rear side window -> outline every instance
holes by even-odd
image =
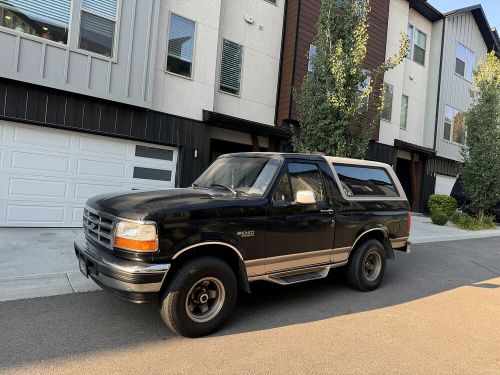
[[[341,187],[346,195],[351,197],[362,196],[377,196],[398,197],[399,195],[392,180],[385,169],[376,167],[356,166],[340,164],[333,164],[342,186]]]

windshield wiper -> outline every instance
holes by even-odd
[[[231,192],[236,196],[237,196],[241,193],[225,185],[214,183],[213,183],[209,185],[211,186],[209,187],[221,187]]]
[[[198,188],[198,184],[194,183],[192,183],[191,187],[195,189]]]

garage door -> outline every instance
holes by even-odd
[[[89,197],[106,192],[169,188],[174,187],[176,171],[177,149],[100,136],[36,126],[0,121],[0,226],[57,227],[81,226],[81,219],[85,202]]]
[[[436,174],[435,193],[436,194],[450,195],[456,180],[456,177],[452,177],[444,175]]]

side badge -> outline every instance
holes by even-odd
[[[237,236],[239,236],[243,238],[254,237],[255,233],[253,230],[249,230],[251,231],[243,231],[237,232]]]

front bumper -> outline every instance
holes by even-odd
[[[96,247],[87,241],[83,234],[75,239],[74,246],[76,256],[87,274],[102,288],[126,300],[136,303],[156,302],[164,280],[170,268],[170,264],[153,264],[136,261],[125,260],[114,256]]]

